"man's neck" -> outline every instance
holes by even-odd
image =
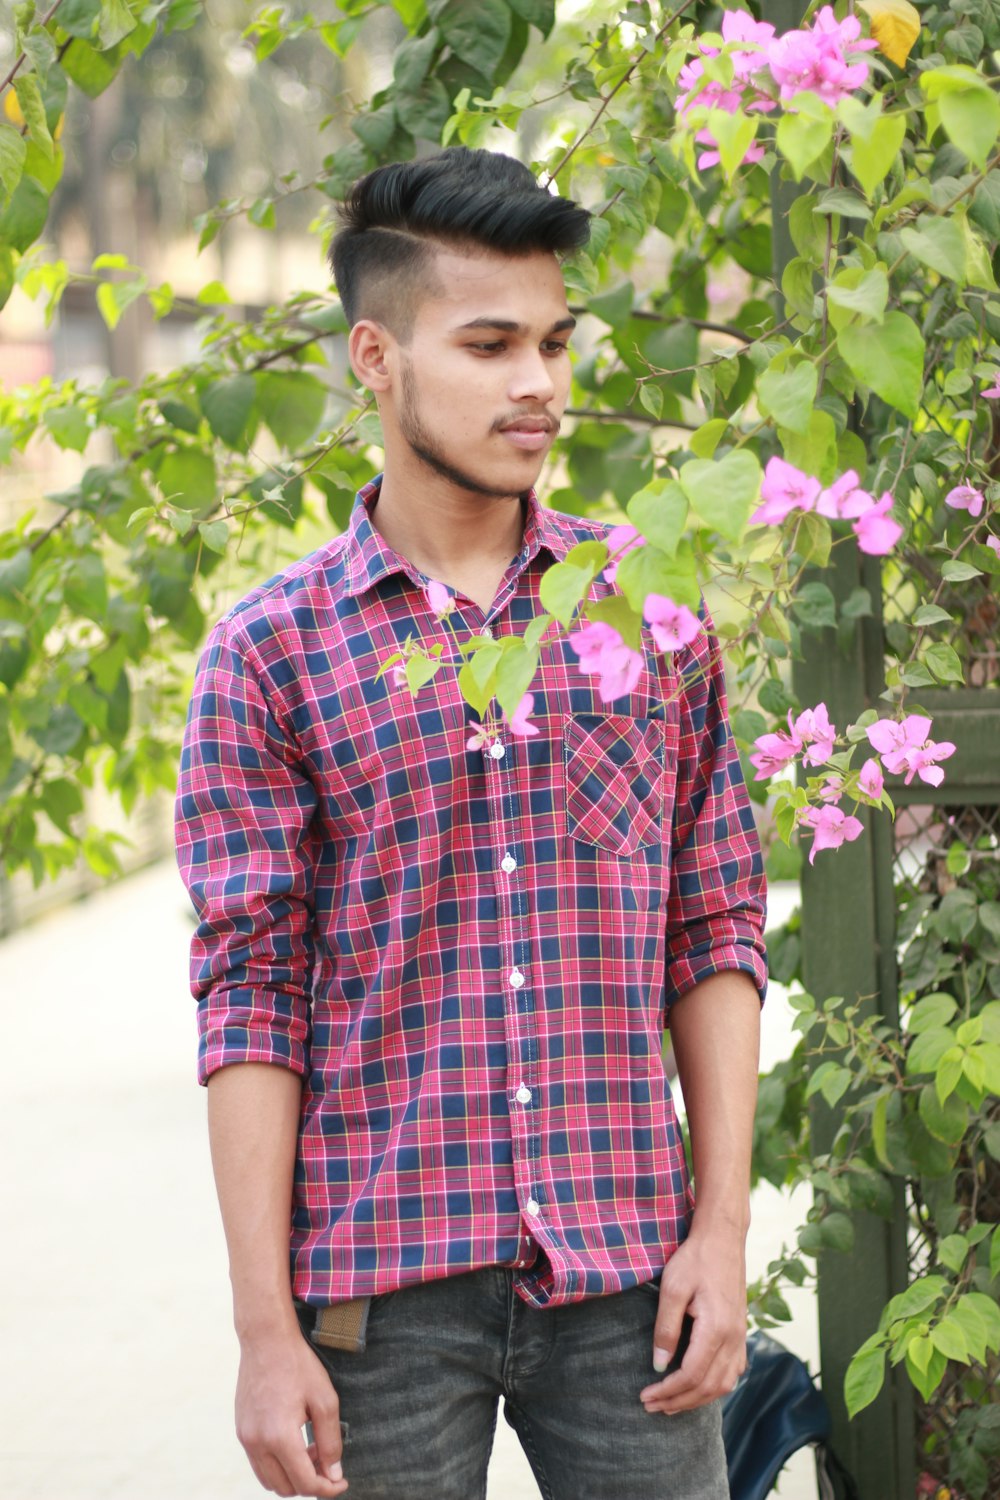
[[[387,470],[370,520],[389,546],[423,574],[466,592],[468,579],[478,579],[481,592],[482,580],[495,574],[497,582],[521,548],[527,508],[519,496],[493,497],[464,491],[436,475],[396,477]]]

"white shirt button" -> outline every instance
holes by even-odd
[[[525,1265],[525,1261],[520,1259],[517,1263],[518,1268],[523,1268]]]
[[[505,748],[503,744],[498,741],[490,745],[489,753],[492,758],[496,760],[502,759],[505,755]]]
[[[521,971],[515,968],[508,976],[510,984],[516,989],[521,988],[525,982],[525,977]]]
[[[532,1095],[531,1091],[523,1082],[518,1088],[515,1096],[518,1102],[525,1104],[531,1101]]]
[[[528,1213],[533,1216],[537,1216],[540,1212],[540,1206],[537,1201],[530,1197],[527,1201],[525,1206]]]
[[[491,626],[485,623],[482,628],[480,634],[484,637],[491,640],[494,639],[495,632]]]
[[[500,863],[503,871],[510,873],[517,868],[517,864],[516,859],[509,853],[504,855]]]

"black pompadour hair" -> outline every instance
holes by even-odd
[[[330,262],[349,325],[369,316],[383,323],[403,342],[409,339],[419,293],[434,291],[434,251],[441,246],[514,255],[545,251],[563,255],[587,245],[591,213],[572,201],[547,192],[524,165],[507,155],[455,146],[423,160],[390,164],[373,170],[353,184],[339,212],[341,227],[332,242]]]

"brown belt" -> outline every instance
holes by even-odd
[[[371,1297],[361,1297],[344,1302],[316,1308],[315,1322],[310,1335],[313,1342],[322,1346],[354,1353],[364,1352],[366,1345],[366,1331]]]

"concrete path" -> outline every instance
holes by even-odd
[[[213,1192],[205,1128],[205,1094],[194,1083],[195,1012],[187,987],[187,949],[191,931],[186,895],[170,865],[160,865],[0,942],[0,1197],[6,1212],[0,1243],[0,1494],[7,1500],[259,1500],[260,1491],[232,1432],[232,1403],[236,1364],[224,1245]],[[758,1274],[792,1234],[798,1207],[769,1190],[757,1194],[750,1248],[750,1275]],[[537,1500],[537,1490],[515,1439],[501,1419],[491,1466],[489,1500]],[[795,1323],[781,1338],[816,1367],[815,1309],[811,1297],[800,1293],[793,1303]],[[776,992],[765,1010],[765,1066],[790,1047],[787,1007]],[[778,1492],[785,1500],[816,1500],[812,1456],[803,1453],[784,1471]],[[777,891],[773,902],[776,921],[789,908],[790,892]]]

